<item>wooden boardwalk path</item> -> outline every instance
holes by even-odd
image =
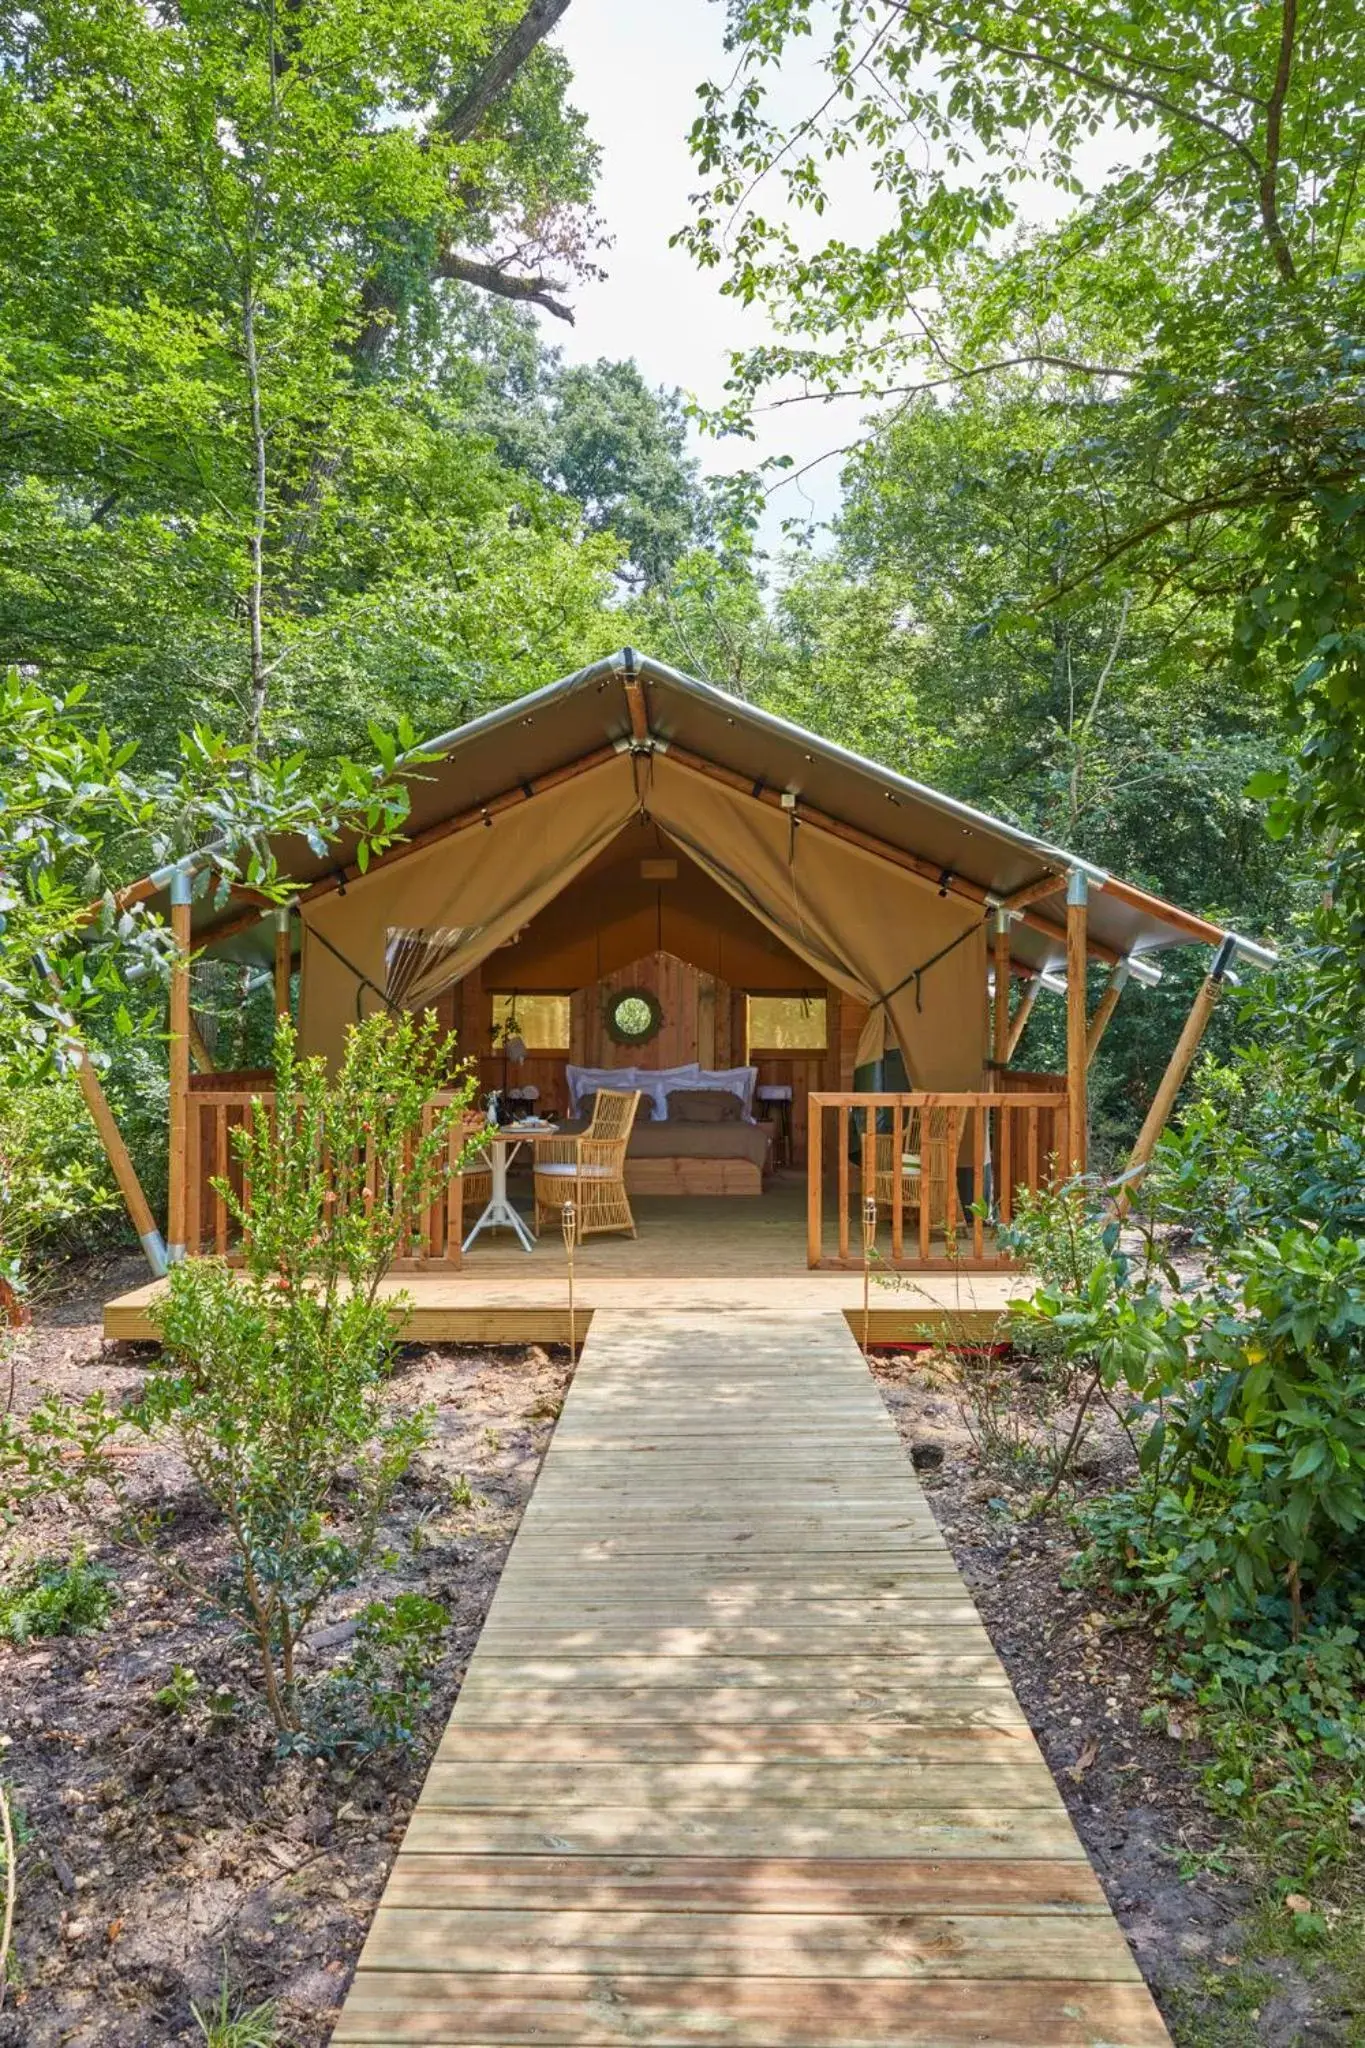
[[[841,1314],[618,1314],[599,1311],[544,1466],[367,1942],[333,2042],[463,2048],[636,2044],[651,2048],[1169,2048],[1167,2036]]]

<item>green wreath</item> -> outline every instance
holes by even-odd
[[[646,1044],[658,1034],[664,1021],[662,1008],[657,997],[652,991],[637,987],[616,992],[604,1002],[604,1025],[609,1037],[618,1045],[637,1047]]]

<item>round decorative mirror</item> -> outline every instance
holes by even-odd
[[[616,1044],[638,1046],[647,1043],[656,1036],[663,1023],[662,1008],[656,996],[650,990],[635,988],[622,991],[609,998],[605,1010],[605,1021],[607,1032]]]

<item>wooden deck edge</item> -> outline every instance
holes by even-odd
[[[401,1337],[410,1342],[511,1346],[565,1344],[569,1336],[567,1307],[512,1305],[425,1306],[415,1303],[401,1325]],[[868,1340],[874,1346],[941,1342],[946,1339],[996,1343],[1008,1341],[1008,1319],[995,1309],[941,1306],[935,1304],[879,1306],[874,1302],[868,1318]],[[102,1324],[106,1339],[132,1342],[155,1342],[157,1337],[142,1288],[105,1304]],[[579,1302],[575,1317],[577,1342],[582,1343],[592,1325],[593,1306]],[[863,1339],[862,1307],[843,1305],[842,1312],[854,1339]],[[760,1305],[740,1297],[729,1311],[739,1315],[755,1313]]]

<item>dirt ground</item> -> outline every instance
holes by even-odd
[[[111,1626],[96,1635],[0,1649],[0,1769],[23,1815],[16,1979],[0,2023],[0,2048],[166,2048],[202,2040],[189,2005],[209,2001],[226,1975],[238,2002],[277,2000],[282,2044],[323,2048],[436,1738],[448,1715],[569,1382],[565,1354],[410,1348],[393,1383],[394,1401],[436,1405],[438,1434],[393,1514],[387,1568],[334,1603],[315,1631],[316,1658],[344,1655],[347,1617],[376,1595],[411,1588],[443,1601],[452,1615],[426,1721],[414,1746],[354,1763],[279,1757],[260,1717],[215,1715],[204,1702],[216,1688],[245,1692],[242,1644],[94,1526],[25,1529],[24,1546],[66,1555],[77,1539],[117,1575],[121,1599]],[[1282,1956],[1257,1967],[1255,1997],[1228,2009],[1218,1986],[1243,1981],[1252,1874],[1198,1798],[1198,1751],[1172,1716],[1151,1727],[1153,1645],[1142,1631],[1063,1581],[1076,1551],[1065,1517],[1020,1518],[1024,1499],[982,1465],[951,1363],[920,1354],[874,1360],[877,1381],[1136,1955],[1182,2048],[1341,2048],[1357,2039],[1329,1984]],[[98,1304],[139,1277],[136,1266],[87,1268],[45,1305],[21,1352],[20,1408],[50,1389],[77,1398],[99,1386],[116,1398],[140,1385],[148,1353],[102,1342]],[[158,1453],[138,1467],[138,1482],[176,1502],[178,1542],[205,1542],[174,1461]],[[1084,1485],[1117,1484],[1128,1454],[1122,1434],[1107,1422],[1085,1449]],[[187,1713],[169,1714],[153,1700],[177,1664],[192,1666],[200,1689]]]
[[[348,1617],[376,1596],[414,1589],[443,1602],[452,1617],[418,1743],[353,1763],[276,1757],[273,1734],[257,1716],[215,1714],[207,1703],[216,1688],[244,1695],[250,1666],[228,1626],[199,1619],[191,1598],[112,1545],[100,1526],[25,1528],[23,1548],[65,1555],[79,1538],[117,1576],[120,1598],[111,1625],[95,1635],[0,1647],[0,1773],[11,1787],[23,1824],[14,1983],[0,2019],[2,2048],[163,2048],[203,2040],[189,2005],[207,2006],[226,1976],[241,2004],[277,1999],[281,2043],[316,2048],[326,2041],[435,1741],[449,1713],[568,1384],[567,1353],[408,1349],[392,1386],[394,1402],[436,1406],[436,1435],[385,1528],[389,1567],[335,1601],[312,1631],[315,1659],[344,1656]],[[97,1318],[101,1300],[141,1277],[134,1267],[90,1272],[45,1305],[22,1347],[19,1408],[50,1388],[76,1399],[101,1386],[113,1398],[138,1388],[148,1355],[141,1347],[105,1345]],[[135,1480],[176,1502],[176,1543],[204,1542],[173,1459],[140,1461]],[[153,1701],[178,1664],[193,1667],[199,1690],[184,1714],[169,1713]]]

